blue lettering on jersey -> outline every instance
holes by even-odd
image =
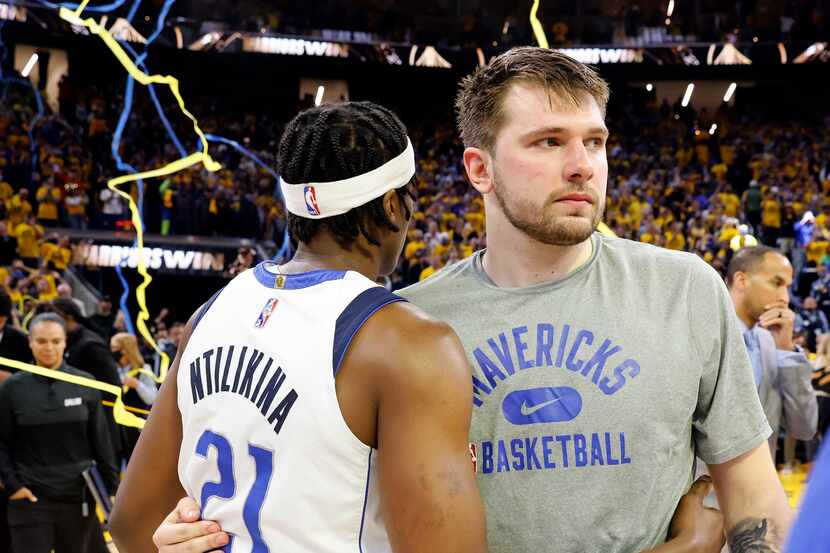
[[[564,374],[581,377],[593,384],[602,394],[609,396],[616,394],[640,374],[640,363],[632,358],[626,358],[622,346],[609,339],[598,337],[592,330],[575,328],[568,324],[561,325],[557,336],[556,327],[549,323],[539,323],[534,327],[520,326],[486,339],[482,345],[473,348],[471,355],[479,373],[473,376],[473,404],[479,408],[498,386],[522,371],[532,369],[564,369]],[[503,407],[506,418],[515,424],[529,424],[525,416],[510,417],[517,412],[505,401]],[[552,419],[538,422],[557,422]]]
[[[480,456],[478,466],[482,474],[491,474],[540,470],[559,470],[611,465],[632,465],[632,459],[628,456],[624,432],[596,432],[589,435],[580,433],[551,435],[544,435],[506,440],[487,440],[480,442]]]
[[[595,392],[604,397],[616,395],[640,374],[641,364],[625,352],[623,346],[591,330],[569,324],[555,325],[547,321],[534,325],[518,326],[485,339],[472,348],[471,355],[476,370],[472,377],[474,407],[480,407],[489,401],[500,401],[501,413],[510,424],[522,427],[537,425],[560,425],[558,432],[533,436],[511,437],[500,435],[480,442],[480,455],[477,470],[482,474],[517,473],[536,470],[568,470],[592,467],[620,467],[632,464],[629,445],[627,450],[625,432],[584,432],[584,418],[576,429],[567,424],[580,416],[585,406],[583,396]],[[510,379],[527,370],[548,370],[555,385],[521,389]],[[574,386],[572,379],[587,382],[589,386]],[[494,394],[501,385],[502,391]]]
[[[273,427],[274,431],[278,434],[298,397],[296,390],[292,388],[281,398],[276,407],[272,407],[286,379],[286,375],[280,365],[274,368],[275,360],[269,356],[262,367],[262,362],[265,358],[265,353],[252,348],[251,355],[246,359],[248,348],[231,345],[226,348],[220,346],[214,350],[209,350],[198,356],[190,362],[190,379],[192,399],[194,405],[205,398],[218,393],[234,393],[246,398],[254,405]],[[236,367],[236,371],[232,388],[228,383],[229,372],[233,363],[234,353],[239,352]],[[223,368],[221,363],[224,350],[227,356]]]

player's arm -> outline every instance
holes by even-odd
[[[721,509],[724,513],[727,538],[732,553],[759,552],[779,552],[783,546],[793,515],[773,464],[768,444],[764,441],[754,449],[727,462],[708,465],[715,487]]]
[[[131,458],[126,475],[119,488],[110,522],[111,533],[120,553],[145,553],[156,550],[152,537],[156,529],[185,493],[179,481],[177,470],[181,438],[181,419],[177,403],[176,377],[180,359],[192,331],[193,317],[187,324],[181,346],[164,382]]]
[[[468,440],[472,410],[472,386],[468,361],[459,339],[447,324],[423,317],[417,309],[407,304],[394,304],[375,314],[352,344],[349,356],[367,364],[376,376],[378,409],[377,424],[379,478],[381,504],[390,541],[395,553],[486,553],[486,542],[484,511],[471,460]]]

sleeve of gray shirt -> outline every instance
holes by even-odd
[[[699,371],[700,377],[697,406],[693,415],[693,435],[698,455],[706,464],[721,464],[750,451],[765,441],[772,432],[761,406],[754,380],[753,373],[733,304],[723,281],[717,272],[697,257],[690,273],[690,298],[695,298],[689,307],[691,351],[697,356],[697,366],[689,369]]]
[[[779,386],[779,391],[782,399],[783,415],[782,425],[786,430],[788,435],[800,440],[809,440],[813,438],[817,430],[818,410],[815,392],[811,384],[812,367],[806,356],[801,352],[793,352],[777,350]]]

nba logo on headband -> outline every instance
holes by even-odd
[[[317,201],[317,194],[315,188],[312,186],[305,186],[304,192],[306,207],[310,215],[315,216],[320,215],[320,210]]]

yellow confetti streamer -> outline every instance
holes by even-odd
[[[142,409],[129,406],[125,406],[125,409],[129,412],[147,415],[151,414],[149,410]],[[110,401],[102,401],[102,405],[109,407],[114,407],[114,403]]]
[[[89,0],[84,0],[74,12],[66,8],[60,8],[60,17],[71,24],[86,27],[91,34],[99,36],[131,76],[142,85],[158,84],[168,86],[175,98],[182,113],[192,121],[194,130],[198,136],[203,150],[190,155],[153,170],[113,178],[106,183],[108,187],[128,202],[132,222],[136,230],[137,237],[138,259],[137,270],[143,280],[136,290],[136,299],[140,309],[136,325],[140,334],[159,355],[161,359],[159,375],[157,381],[162,382],[166,376],[170,361],[169,357],[159,348],[148,329],[146,323],[150,316],[146,303],[146,289],[152,281],[143,253],[144,239],[144,228],[137,205],[129,193],[122,191],[119,186],[128,183],[170,175],[200,163],[209,171],[214,172],[221,169],[221,164],[212,159],[208,152],[208,142],[196,119],[187,109],[180,93],[178,80],[172,76],[158,75],[149,75],[138,69],[129,56],[107,30],[91,18],[81,19],[80,15]],[[129,374],[134,375],[136,370]]]
[[[140,428],[144,426],[145,421],[139,417],[127,411],[122,399],[122,392],[119,386],[98,381],[93,379],[65,373],[57,370],[49,369],[11,359],[0,357],[0,365],[9,367],[46,377],[67,382],[113,394],[116,398],[113,407],[114,417],[117,423],[127,426]]]
[[[604,222],[600,222],[597,228],[598,231],[603,234],[610,237],[617,237],[613,230],[608,227]]]
[[[530,13],[530,22],[536,39],[540,47],[544,48],[548,48],[549,44],[546,37],[543,26],[537,16],[538,9],[540,4],[540,0],[534,0]]]

